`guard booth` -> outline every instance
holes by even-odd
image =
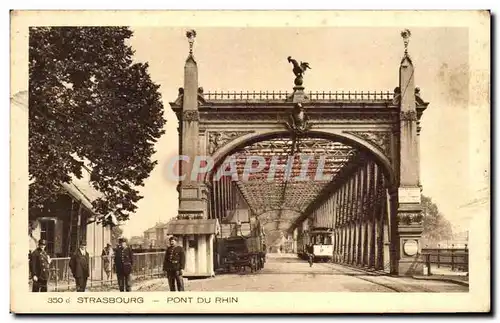
[[[184,272],[184,277],[210,277],[215,275],[214,265],[213,261],[214,257],[214,251],[215,237],[220,231],[220,226],[217,219],[174,219],[167,224],[167,234],[172,235],[178,238],[178,242],[184,249],[186,257],[186,266]]]

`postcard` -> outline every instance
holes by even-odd
[[[11,11],[11,311],[17,313],[378,313],[489,312],[490,303],[490,12],[484,11],[21,11]]]

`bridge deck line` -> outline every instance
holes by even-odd
[[[444,281],[459,284],[465,286],[469,286],[469,281],[467,273],[463,272],[459,272],[453,271],[449,268],[444,267],[438,268],[434,266],[432,268],[432,276],[424,275],[415,275],[411,277],[419,280],[427,280]],[[378,271],[364,268],[352,265],[343,264],[335,263],[335,266],[343,267],[350,270],[355,271],[369,275],[378,275],[389,276],[388,274],[382,271]],[[297,257],[296,254],[288,253],[269,253],[267,258],[288,259],[293,259]]]

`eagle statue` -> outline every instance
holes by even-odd
[[[286,123],[287,128],[291,131],[297,134],[301,134],[308,131],[311,127],[308,116],[306,115],[304,107],[301,103],[297,103],[294,107],[292,112],[289,118],[289,122]]]

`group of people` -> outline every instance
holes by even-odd
[[[113,266],[117,279],[120,292],[131,292],[131,287],[134,257],[132,249],[128,246],[126,238],[120,238],[118,247],[114,250],[109,242],[101,253],[103,269],[109,281],[112,277],[112,272]],[[171,237],[164,257],[163,270],[167,277],[170,291],[184,291],[183,275],[183,271],[185,267],[185,256],[184,249],[178,245],[176,237]],[[51,260],[46,251],[46,241],[41,239],[38,244],[38,248],[30,254],[30,273],[33,284],[32,292],[47,292],[47,285],[50,275],[50,266]],[[74,278],[77,292],[85,292],[88,279],[90,275],[90,259],[89,254],[86,249],[86,242],[81,242],[78,249],[72,255],[69,262],[69,267]]]
[[[101,256],[102,260],[103,270],[106,274],[108,280],[112,279],[112,268],[114,264],[114,271],[116,274],[118,285],[121,292],[131,292],[131,276],[133,269],[133,263],[134,259],[132,249],[129,247],[125,238],[120,238],[118,242],[118,247],[114,250],[109,242],[102,252]],[[87,282],[90,272],[90,259],[85,243],[81,243],[79,248],[71,257],[69,264],[72,274],[75,280],[77,292],[85,292]]]

